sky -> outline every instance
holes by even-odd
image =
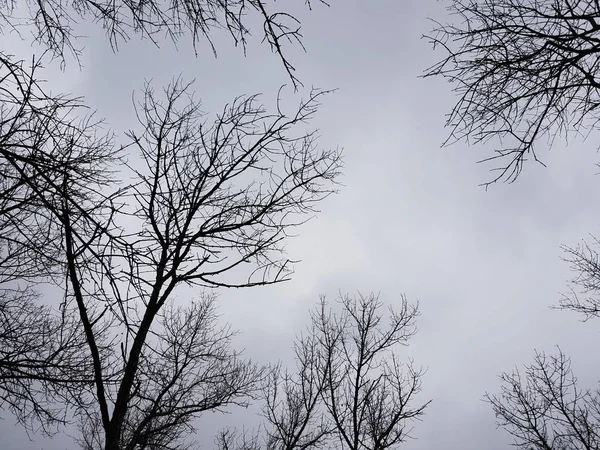
[[[572,359],[574,371],[584,387],[595,387],[600,360],[599,352],[589,352],[600,328],[594,322],[582,323],[576,314],[552,310],[572,273],[561,259],[561,244],[574,245],[598,230],[598,157],[593,135],[586,141],[556,142],[552,149],[539,154],[547,167],[531,162],[515,184],[496,184],[486,190],[478,185],[490,179],[489,167],[475,162],[491,152],[493,143],[469,147],[463,142],[441,149],[447,133],[443,123],[456,98],[444,80],[418,78],[424,69],[440,58],[421,37],[433,27],[428,18],[445,19],[444,1],[430,0],[332,0],[330,9],[317,5],[311,13],[300,9],[307,53],[292,49],[289,54],[304,85],[339,89],[325,99],[312,125],[319,128],[323,147],[344,147],[345,165],[340,192],[321,203],[318,216],[297,230],[298,236],[287,243],[289,257],[300,259],[291,282],[251,290],[220,291],[219,308],[223,319],[242,332],[236,341],[258,362],[289,360],[293,338],[308,323],[308,314],[322,293],[332,300],[340,293],[377,292],[385,304],[399,304],[402,293],[420,305],[419,333],[402,353],[427,369],[420,400],[433,400],[402,449],[505,449],[511,442],[506,432],[496,428],[492,408],[481,399],[486,392],[499,392],[498,375],[533,360],[534,350],[553,352],[557,344]],[[79,94],[120,133],[133,124],[130,95],[149,78],[159,85],[180,74],[186,79],[193,79],[205,111],[215,113],[238,94],[263,92],[265,105],[273,105],[277,88],[288,81],[278,59],[264,46],[252,45],[245,56],[226,39],[219,40],[219,58],[214,59],[208,47],[201,47],[197,58],[186,41],[177,47],[165,42],[159,50],[147,42],[131,41],[114,53],[99,31],[89,26],[82,71],[73,66],[63,73],[55,66],[48,67],[48,79],[55,90]],[[0,433],[4,450],[57,450],[73,447],[68,437],[60,435],[51,440],[35,435],[31,441],[6,412],[1,412]],[[245,423],[249,413],[235,410],[230,416],[209,415],[198,422],[206,448],[212,448],[212,432],[223,423]],[[2,37],[1,46],[19,55],[33,51],[13,36]],[[289,99],[296,98],[288,86]]]

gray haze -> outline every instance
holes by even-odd
[[[505,449],[511,441],[503,431],[496,429],[491,408],[481,400],[484,393],[498,391],[498,374],[532,360],[534,349],[552,351],[557,343],[573,360],[573,367],[583,385],[591,387],[596,384],[600,355],[588,351],[597,337],[598,323],[580,323],[577,315],[548,309],[557,303],[571,273],[560,259],[560,244],[574,244],[598,230],[598,159],[593,140],[556,144],[552,151],[539,154],[549,168],[530,163],[516,184],[492,186],[487,192],[477,184],[490,180],[489,167],[474,162],[487,154],[484,146],[469,148],[462,143],[440,150],[445,134],[444,117],[456,100],[446,82],[416,77],[438,57],[420,37],[431,28],[427,18],[444,16],[443,2],[432,0],[332,1],[330,9],[317,6],[313,12],[301,11],[307,52],[289,53],[305,85],[340,89],[326,99],[313,124],[321,130],[322,146],[343,146],[346,164],[341,192],[322,203],[320,216],[298,230],[298,237],[288,242],[289,257],[300,259],[292,282],[272,287],[220,292],[222,318],[244,333],[237,340],[258,362],[289,360],[293,337],[307,324],[308,312],[322,293],[333,299],[340,292],[380,292],[382,301],[395,304],[403,293],[420,304],[419,333],[404,354],[428,368],[421,400],[434,399],[421,422],[415,425],[415,440],[404,443],[402,449]],[[119,133],[133,124],[130,96],[148,78],[160,84],[181,73],[185,79],[196,79],[197,96],[204,98],[204,110],[213,114],[238,94],[263,92],[266,105],[273,106],[277,88],[287,80],[279,62],[264,46],[250,46],[247,58],[226,39],[218,40],[220,51],[216,61],[206,46],[195,59],[187,42],[180,43],[178,52],[166,42],[159,51],[147,42],[129,42],[114,55],[99,31],[88,26],[83,72],[72,65],[64,75],[54,68],[48,76],[56,90],[64,90],[85,96],[88,104],[99,111]],[[9,416],[0,422],[1,449],[73,449],[67,436],[30,441]],[[228,417],[209,415],[200,423],[201,439],[211,449],[215,428],[227,422],[239,425],[255,423],[249,412],[237,411]],[[1,46],[9,45],[13,54],[25,56],[33,50],[9,36],[3,36]],[[294,101],[292,89],[288,87],[285,98]]]

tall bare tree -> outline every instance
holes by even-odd
[[[441,60],[426,70],[425,75],[442,77],[452,83],[460,99],[448,115],[447,126],[451,130],[447,143],[459,140],[477,143],[499,138],[501,145],[491,154],[481,161],[498,161],[497,173],[490,183],[500,180],[513,181],[518,177],[528,156],[538,162],[539,147],[551,145],[556,136],[566,136],[572,132],[586,135],[595,128],[599,117],[597,107],[600,103],[600,81],[597,74],[600,67],[600,5],[594,0],[449,0],[450,23],[436,22],[436,26],[427,38],[435,48],[441,48],[445,55]]]
[[[414,367],[411,361],[405,364],[401,363],[396,353],[398,347],[405,346],[416,332],[415,323],[419,311],[403,298],[398,312],[390,309],[387,318],[381,314],[382,304],[376,295],[366,296],[343,296],[332,309],[323,296],[317,309],[312,314],[310,327],[297,340],[295,346],[296,368],[292,371],[283,370],[280,366],[275,367],[264,386],[265,402],[263,413],[265,421],[263,428],[266,433],[264,441],[267,449],[302,450],[325,448],[341,448],[355,450],[396,448],[409,437],[414,421],[420,418],[429,402],[416,404],[416,397],[421,389],[422,370]],[[246,450],[262,448],[260,433],[238,435],[227,429],[220,437],[218,443],[222,450]]]
[[[175,442],[200,412],[245,400],[260,377],[260,371],[228,349],[228,333],[215,330],[209,305],[192,301],[189,307],[171,306],[182,287],[250,287],[288,280],[291,268],[282,246],[289,230],[314,213],[316,204],[334,190],[341,163],[339,151],[317,149],[315,132],[294,132],[312,117],[324,92],[314,91],[289,115],[278,102],[275,115],[267,112],[256,96],[237,97],[211,122],[201,111],[189,84],[176,80],[159,94],[148,84],[135,106],[140,126],[127,134],[128,141],[118,148],[90,117],[77,121],[67,99],[64,116],[59,102],[44,96],[15,101],[15,108],[3,108],[0,154],[3,166],[3,224],[4,228],[2,282],[31,286],[52,282],[62,291],[61,310],[53,316],[50,309],[39,310],[38,316],[45,319],[51,336],[69,338],[56,360],[62,361],[77,344],[76,360],[68,360],[67,369],[78,368],[77,383],[62,383],[70,374],[57,365],[60,376],[49,374],[42,380],[55,388],[60,401],[31,416],[37,405],[45,405],[35,389],[27,391],[26,403],[3,381],[3,398],[24,423],[29,417],[45,422],[49,412],[54,417],[78,417],[93,449],[156,448],[157,443]],[[35,381],[36,369],[25,362],[18,367],[26,372],[9,371],[5,379],[14,383],[17,377]],[[15,308],[4,308],[15,313],[5,321],[10,327],[28,323]],[[25,96],[40,86],[31,76],[32,89],[16,84]],[[38,109],[47,102],[59,112],[48,115]],[[19,337],[9,332],[0,334],[17,346]],[[25,75],[9,66],[9,76]],[[119,182],[116,174],[131,181]],[[62,416],[53,409],[62,406]],[[90,364],[78,365],[83,358]]]
[[[276,99],[275,112],[270,114],[255,95],[237,97],[211,120],[201,110],[190,85],[178,79],[158,93],[147,83],[134,105],[139,124],[118,142],[104,124],[87,111],[80,97],[50,94],[40,79],[40,60],[28,65],[0,49],[0,349],[0,407],[8,407],[25,426],[41,425],[47,433],[55,426],[76,420],[81,430],[80,443],[86,449],[129,449],[186,448],[194,418],[203,412],[249,401],[263,376],[262,371],[230,348],[231,332],[217,325],[211,288],[258,286],[288,280],[292,268],[283,251],[288,232],[315,213],[318,202],[334,191],[341,164],[339,150],[318,150],[316,132],[305,130],[325,91],[313,91],[290,113]],[[287,42],[301,44],[300,22],[288,11],[275,11],[272,3],[261,0],[240,1],[106,2],[52,0],[19,3],[10,1],[0,2],[0,31],[31,34],[50,56],[65,61],[69,52],[79,59],[77,21],[101,22],[114,49],[134,33],[156,43],[163,32],[175,42],[187,33],[195,46],[205,37],[213,49],[213,31],[224,28],[245,51],[253,16],[263,22],[263,39],[279,57],[295,88],[300,84],[283,50]],[[58,292],[56,301],[51,301],[49,292]],[[175,296],[190,297],[178,304]]]

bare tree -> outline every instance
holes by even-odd
[[[586,450],[600,448],[600,390],[588,390],[579,388],[577,380],[572,371],[569,359],[560,350],[556,356],[548,356],[542,353],[536,353],[534,363],[526,367],[524,377],[517,371],[501,376],[502,390],[500,395],[487,395],[487,399],[491,404],[496,414],[498,424],[508,431],[514,438],[514,444],[521,449],[558,450]]]
[[[217,327],[212,294],[202,291],[220,287],[249,287],[287,281],[292,269],[283,247],[289,232],[315,214],[317,203],[334,191],[341,166],[340,151],[317,148],[317,131],[305,131],[325,91],[313,91],[289,114],[277,98],[275,113],[269,113],[254,95],[237,97],[212,121],[202,112],[190,86],[178,79],[158,93],[148,83],[134,104],[139,124],[119,143],[76,97],[48,94],[40,79],[41,61],[33,60],[30,67],[0,50],[0,327],[0,407],[8,407],[26,427],[41,426],[44,432],[69,421],[79,422],[81,446],[88,449],[185,449],[192,445],[186,438],[199,414],[250,400],[264,373],[230,348],[231,331]],[[175,42],[188,33],[195,45],[205,37],[214,51],[212,32],[223,27],[245,51],[253,14],[263,21],[263,39],[280,58],[295,87],[300,84],[283,49],[286,41],[302,45],[299,21],[290,13],[271,10],[273,6],[261,0],[240,1],[104,2],[50,0],[21,3],[0,1],[0,29],[4,32],[32,31],[35,40],[63,62],[70,51],[78,59],[76,22],[83,19],[101,22],[114,49],[134,33],[158,43],[157,36],[164,32]],[[48,284],[58,293],[56,301],[48,298]],[[180,304],[174,300],[179,294],[193,299]]]
[[[442,48],[447,56],[426,70],[425,76],[440,76],[452,83],[460,99],[448,115],[447,124],[451,131],[447,143],[462,139],[476,143],[498,137],[502,145],[482,161],[499,161],[498,173],[489,184],[499,180],[514,181],[520,173],[527,156],[539,161],[538,157],[540,141],[546,138],[542,145],[551,145],[557,135],[566,137],[571,132],[585,135],[595,128],[599,117],[597,107],[600,103],[600,84],[597,75],[600,65],[600,4],[591,0],[450,0],[449,11],[454,23],[436,23],[434,30],[427,38],[436,47]]]
[[[52,272],[22,273],[6,265],[5,280],[33,284],[52,281],[63,291],[62,311],[76,311],[77,317],[71,332],[86,343],[86,351],[78,356],[89,362],[79,390],[71,383],[61,392],[65,414],[80,418],[90,448],[121,449],[155,448],[177,441],[191,426],[191,419],[204,411],[247,400],[261,372],[228,349],[229,333],[215,329],[210,305],[203,303],[169,309],[181,286],[216,287],[247,287],[286,281],[292,269],[281,247],[288,232],[315,211],[316,204],[333,191],[341,163],[339,151],[317,149],[315,132],[293,134],[295,129],[307,122],[314,113],[324,92],[315,91],[288,116],[278,102],[275,115],[268,113],[255,96],[237,97],[212,123],[206,119],[188,84],[176,79],[160,96],[147,84],[136,107],[140,129],[128,132],[126,145],[116,149],[111,140],[89,141],[82,126],[73,138],[60,129],[49,139],[25,145],[10,143],[0,148],[3,163],[16,175],[5,192],[16,213],[43,217],[42,228],[55,231],[45,234],[52,245]],[[45,255],[45,249],[36,244],[38,229],[22,227],[11,231],[13,255]],[[27,413],[8,389],[5,398],[23,420]],[[87,120],[92,138],[98,136],[99,123]],[[69,325],[73,314],[65,314],[59,328]],[[114,178],[122,167],[120,175],[133,181],[124,184]],[[24,128],[20,133],[33,139],[39,135]],[[123,155],[130,155],[123,167]]]
[[[428,403],[415,405],[416,395],[420,392],[422,371],[415,369],[411,362],[403,365],[393,351],[398,347],[406,345],[415,332],[415,320],[418,314],[417,307],[409,305],[404,297],[397,313],[390,308],[387,322],[381,314],[382,304],[376,295],[342,297],[334,313],[323,296],[318,308],[313,312],[311,323],[305,334],[299,337],[295,345],[296,367],[294,371],[285,371],[279,366],[275,367],[264,386],[265,406],[263,411],[266,448],[270,450],[316,449],[321,448],[372,449],[380,450],[397,447],[409,437],[413,422],[421,417]],[[260,434],[243,435],[236,441],[234,432],[226,431],[217,443],[222,450],[261,449]]]
[[[166,36],[176,43],[183,36],[189,33],[195,50],[201,39],[206,39],[215,55],[217,50],[213,38],[214,30],[226,30],[236,45],[240,45],[245,53],[251,32],[250,24],[257,18],[262,21],[262,39],[280,59],[286,72],[296,87],[300,82],[294,73],[295,69],[284,51],[285,44],[296,44],[303,48],[300,21],[287,10],[274,10],[273,2],[262,0],[171,0],[167,1],[153,0],[138,1],[90,0],[29,0],[23,3],[12,0],[3,0],[0,4],[0,31],[9,30],[20,34],[23,28],[30,30],[34,40],[64,62],[68,52],[78,59],[82,48],[78,45],[77,24],[80,20],[101,24],[112,47],[116,50],[120,43],[128,41],[132,34],[146,38],[158,45],[160,35]],[[304,0],[306,6],[312,10],[311,0]],[[314,3],[327,4],[324,0],[315,0]]]
[[[536,353],[533,364],[526,366],[523,375],[518,371],[501,375],[501,395],[486,395],[494,410],[499,424],[515,438],[515,445],[523,449],[559,450],[592,449],[600,448],[600,390],[580,387],[571,367],[570,359],[559,350],[556,355],[546,355],[542,353]],[[564,247],[565,259],[570,265],[575,274],[568,293],[563,296],[558,308],[578,312],[587,320],[599,316],[600,270],[597,248],[598,240],[593,244],[583,243],[574,247]]]

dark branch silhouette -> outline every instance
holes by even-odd
[[[487,394],[486,398],[491,404],[496,414],[498,424],[512,435],[516,446],[525,450],[562,450],[566,449],[585,450],[600,448],[600,392],[599,388],[587,389],[581,386],[572,370],[569,358],[559,349],[554,356],[536,352],[533,364],[526,366],[523,375],[518,370],[501,375],[501,393],[497,395]],[[600,303],[598,299],[600,274],[600,268],[596,240],[594,244],[584,243],[574,247],[564,247],[565,259],[570,265],[575,274],[568,293],[563,296],[558,308],[579,313],[587,320],[598,316]]]
[[[106,165],[118,160],[110,135],[101,133],[101,124],[88,115],[78,120],[77,112],[85,112],[79,99],[66,96],[52,96],[45,93],[36,76],[41,67],[38,61],[33,61],[31,68],[0,54],[0,298],[2,313],[0,336],[2,382],[0,388],[3,406],[8,406],[26,427],[36,423],[49,433],[54,425],[64,422],[66,412],[59,407],[68,399],[81,407],[89,405],[82,395],[93,386],[85,336],[77,318],[77,311],[63,294],[66,259],[62,242],[62,223],[57,215],[64,176],[69,172],[77,176],[72,190],[64,195],[62,200],[77,205],[78,212],[97,226],[103,222],[97,212],[104,207],[107,197],[98,196],[99,201],[91,206],[88,199],[92,191],[98,191],[112,179]],[[39,299],[38,290],[47,290],[52,283],[60,287],[53,308]],[[99,354],[105,355],[108,336],[101,329],[96,336]],[[78,224],[72,231],[79,234]]]
[[[600,393],[597,389],[589,390],[580,388],[572,371],[569,359],[560,350],[556,356],[548,356],[542,353],[536,353],[534,363],[526,367],[523,377],[518,371],[501,376],[502,390],[500,395],[486,395],[495,412],[498,423],[513,436],[515,446],[524,450],[562,450],[566,449],[581,450],[597,449],[600,444]]]
[[[34,423],[40,426],[43,431],[49,434],[55,432],[58,426],[66,424],[68,419],[62,404],[68,399],[80,401],[82,405],[91,406],[85,400],[83,394],[87,393],[92,386],[92,380],[89,376],[92,368],[85,354],[87,343],[72,311],[64,311],[62,317],[53,313],[47,306],[37,306],[38,296],[30,288],[24,289],[0,288],[0,408],[9,408],[16,416],[22,425],[29,427]]]
[[[333,308],[322,298],[319,306],[311,315],[311,324],[295,343],[296,368],[291,372],[279,366],[274,367],[264,386],[265,405],[263,412],[265,423],[262,428],[267,449],[298,450],[329,448],[343,448],[360,450],[396,448],[409,437],[413,422],[422,416],[428,403],[415,405],[417,395],[421,389],[422,370],[415,369],[411,362],[402,364],[394,351],[407,344],[416,331],[414,323],[419,311],[403,298],[399,311],[390,310],[387,318],[381,314],[382,304],[376,295],[343,298]],[[260,431],[252,434],[227,430],[220,435],[218,442],[220,450],[257,450],[262,448]]]
[[[195,431],[193,419],[207,411],[218,411],[229,405],[246,405],[256,392],[263,375],[263,370],[241,358],[230,346],[233,333],[226,327],[217,327],[218,317],[215,310],[215,296],[206,296],[185,306],[174,306],[172,301],[159,315],[157,329],[147,341],[136,372],[133,391],[127,407],[121,434],[121,449],[184,449],[191,445],[189,438]],[[86,417],[82,424],[81,442],[84,449],[98,449],[104,446],[103,426],[97,412]]]
[[[585,135],[595,128],[599,117],[597,107],[600,103],[600,81],[596,78],[600,65],[600,5],[594,0],[453,0],[448,8],[454,23],[436,23],[436,27],[426,39],[446,54],[440,61],[426,70],[425,76],[439,76],[451,82],[460,99],[448,115],[447,126],[451,130],[447,143],[462,139],[470,143],[486,142],[497,137],[501,143],[494,154],[481,160],[498,162],[497,173],[489,184],[499,180],[514,181],[521,172],[525,160],[529,157],[539,162],[539,146],[551,146],[557,135],[566,137],[572,132]]]
[[[105,0],[28,0],[21,4],[12,0],[0,1],[0,32],[4,27],[20,34],[24,27],[32,34],[34,40],[63,62],[69,53],[79,60],[82,50],[78,43],[78,22],[100,23],[113,49],[117,50],[120,44],[136,36],[149,39],[158,46],[164,35],[176,44],[184,35],[189,35],[195,51],[202,40],[206,40],[216,56],[217,50],[213,36],[216,30],[225,30],[231,37],[235,45],[241,46],[245,54],[251,33],[250,23],[256,18],[262,21],[262,39],[279,58],[287,74],[296,88],[301,84],[295,73],[295,69],[283,48],[288,44],[295,44],[303,48],[300,21],[286,10],[275,10],[274,2],[263,0],[147,0],[143,1]],[[311,0],[304,0],[306,6],[312,10]],[[313,2],[328,5],[324,0],[317,0]]]

